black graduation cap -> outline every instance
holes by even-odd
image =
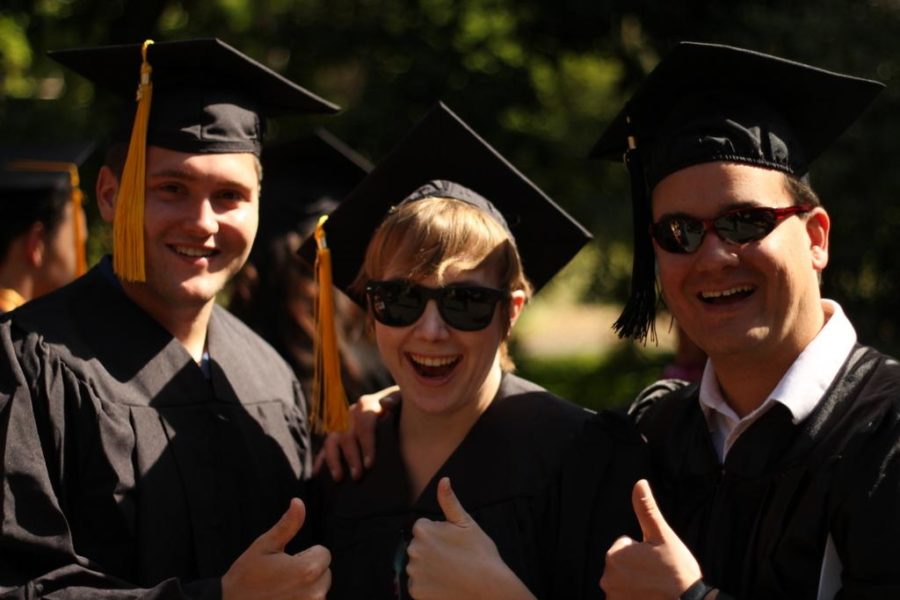
[[[338,204],[373,169],[370,162],[326,129],[318,128],[311,134],[298,139],[264,147],[262,158],[263,180],[260,208],[260,222],[257,237],[258,242],[283,235],[288,232],[296,232],[306,236],[311,232],[317,218],[332,211]]]
[[[77,214],[84,199],[80,186],[79,169],[96,148],[93,141],[68,141],[49,143],[31,143],[0,146],[0,198],[5,226],[23,230],[53,207],[57,197],[62,196],[73,202]],[[83,274],[86,270],[85,242],[86,236],[81,218],[75,218],[73,222],[77,275]]]
[[[265,130],[265,117],[291,113],[332,113],[336,107],[217,39],[212,38],[154,43],[151,39],[139,44],[50,52],[51,57],[115,94],[129,98],[136,97],[137,103],[126,159],[119,182],[113,230],[113,263],[116,274],[125,281],[144,281],[143,216],[146,145],[151,145],[186,153],[260,153]]]
[[[426,115],[350,194],[331,215],[325,227],[332,260],[334,284],[346,292],[360,269],[369,240],[390,209],[430,182],[437,190],[448,187],[445,182],[456,184],[454,194],[467,196],[461,199],[478,204],[486,198],[499,211],[516,241],[526,274],[537,291],[568,263],[591,238],[591,234],[513,166],[442,103],[437,103]],[[309,238],[301,250],[301,255],[312,262],[315,255],[315,241]]]
[[[650,192],[664,176],[693,165],[718,161],[737,162],[781,171],[799,178],[806,178],[809,164],[854,122],[884,86],[874,81],[841,74],[754,51],[722,45],[680,42],[655,68],[600,137],[589,156],[620,161],[623,156],[631,174],[634,221],[634,258],[631,297],[615,327],[621,336],[644,339],[652,328],[656,305],[653,249],[648,230],[651,221]]]
[[[147,132],[147,144],[189,153],[226,152],[250,152],[259,155],[265,128],[265,117],[305,113],[335,113],[338,107],[289,80],[216,38],[155,42],[146,47],[146,61],[152,70],[150,77],[154,87],[152,105]],[[134,100],[142,65],[142,44],[123,45],[51,51],[50,56],[112,94],[130,100]]]

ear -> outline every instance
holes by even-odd
[[[46,245],[46,231],[43,223],[35,222],[29,229],[25,235],[24,241],[25,257],[30,267],[37,269],[41,267],[43,260],[43,255]]]
[[[109,167],[104,165],[99,172],[96,184],[96,194],[99,210],[103,219],[108,222],[112,223],[115,212],[115,203],[119,184],[118,179],[114,172]]]
[[[514,326],[522,312],[526,303],[526,295],[524,291],[520,290],[516,290],[511,293],[509,304],[509,316],[510,328]]]
[[[808,214],[806,222],[806,229],[809,237],[812,260],[812,265],[817,272],[823,271],[828,262],[828,251],[830,227],[830,217],[823,207],[816,207]]]

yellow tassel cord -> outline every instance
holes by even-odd
[[[84,196],[80,186],[80,179],[77,164],[60,161],[18,160],[11,163],[7,168],[17,171],[31,171],[64,172],[69,174],[71,191],[71,201],[73,205],[74,249],[76,257],[76,276],[83,275],[87,269],[85,244],[86,240],[86,233],[83,221],[81,217]]]
[[[348,405],[341,377],[340,360],[335,325],[333,282],[332,278],[331,255],[326,243],[324,227],[327,216],[321,216],[315,230],[315,237],[317,244],[316,269],[317,295],[315,309],[316,324],[315,351],[315,368],[310,413],[310,418],[313,430],[320,434],[346,430],[349,422]]]
[[[119,277],[126,281],[145,282],[144,227],[146,151],[147,131],[152,97],[151,66],[147,60],[147,51],[153,40],[146,40],[142,47],[141,79],[137,92],[137,108],[125,163],[119,184],[113,228],[113,247],[114,270]]]

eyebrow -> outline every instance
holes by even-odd
[[[772,205],[753,200],[737,200],[726,205],[717,213],[712,218],[737,210],[750,208],[767,207]],[[699,218],[693,214],[682,211],[674,211],[661,214],[659,219],[674,217],[682,217]]]
[[[189,169],[170,168],[166,168],[161,170],[147,173],[147,178],[173,178],[193,182],[198,181],[202,178]],[[241,182],[234,179],[219,180],[219,187],[232,187],[251,192],[252,188]]]

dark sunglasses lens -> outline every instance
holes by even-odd
[[[388,326],[406,326],[415,323],[424,311],[425,301],[419,289],[401,282],[382,282],[372,286],[370,293],[371,305],[375,319]]]
[[[704,227],[701,221],[687,217],[668,217],[653,225],[652,230],[654,238],[664,250],[674,253],[688,253],[693,252],[701,245],[704,235]]]
[[[742,244],[759,240],[765,237],[775,228],[775,217],[772,211],[765,209],[748,209],[729,213],[717,218],[714,222],[717,231],[721,237],[733,243]]]
[[[495,307],[500,297],[496,290],[476,287],[446,287],[443,292],[439,306],[441,314],[447,324],[459,330],[468,331],[480,330],[488,326],[492,320]]]

